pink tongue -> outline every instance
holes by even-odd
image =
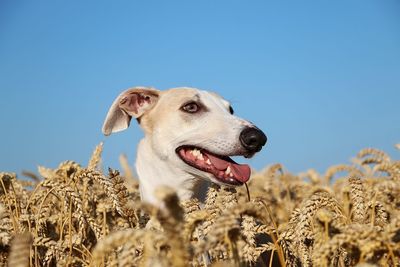
[[[219,158],[207,153],[207,155],[214,167],[221,171],[225,171],[229,165],[231,167],[231,171],[235,179],[239,180],[239,181],[244,183],[248,181],[250,177],[251,171],[249,166],[245,164],[241,165],[234,162],[229,162],[220,158]]]
[[[233,163],[229,165],[231,166],[231,171],[232,172],[235,178],[244,183],[248,181],[250,177],[251,171],[249,166],[245,164],[239,164]]]
[[[221,171],[225,171],[229,164],[230,163],[224,160],[207,153],[205,153],[208,157],[213,165],[219,170]]]

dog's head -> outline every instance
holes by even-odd
[[[219,184],[240,185],[248,181],[250,174],[250,166],[238,164],[232,160],[229,156],[239,156],[250,157],[261,150],[267,140],[265,134],[251,123],[234,115],[230,103],[214,93],[191,88],[178,88],[162,91],[150,88],[138,87],[124,91],[119,95],[110,108],[103,126],[103,133],[106,135],[126,129],[129,125],[132,117],[137,119],[144,132],[146,137],[151,143],[153,151],[158,157],[167,161],[173,167],[181,169],[197,177],[205,178]]]

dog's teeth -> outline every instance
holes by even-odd
[[[233,173],[229,173],[229,177],[233,178]]]
[[[226,175],[230,175],[231,174],[231,170],[230,166],[228,166],[225,172]]]
[[[210,159],[207,159],[206,163],[209,165],[211,165],[211,163]]]
[[[194,149],[189,152],[195,157],[200,160],[204,160],[203,154],[202,154],[200,150],[196,149]]]

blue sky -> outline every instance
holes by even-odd
[[[85,165],[93,149],[100,141],[105,141],[103,165],[119,168],[118,155],[125,152],[134,163],[136,144],[143,134],[135,123],[128,131],[105,138],[101,132],[101,126],[109,106],[119,92],[129,87],[143,85],[164,89],[180,86],[191,86],[218,92],[233,103],[236,114],[254,122],[267,133],[269,140],[267,147],[254,158],[247,162],[257,169],[279,162],[292,172],[304,171],[311,167],[323,172],[330,165],[346,162],[363,147],[375,147],[387,151],[396,159],[400,154],[392,147],[400,141],[400,3],[394,0],[322,1],[60,1],[24,1],[2,0],[0,4],[0,119],[1,125],[0,152],[0,171],[36,170],[38,164],[55,168],[59,162],[70,159]]]

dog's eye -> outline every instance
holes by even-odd
[[[195,102],[192,102],[185,104],[182,108],[183,111],[190,113],[195,113],[199,111],[200,110],[200,106]]]
[[[229,110],[230,114],[234,115],[232,114],[234,114],[234,110],[233,110],[232,106],[229,106]]]

